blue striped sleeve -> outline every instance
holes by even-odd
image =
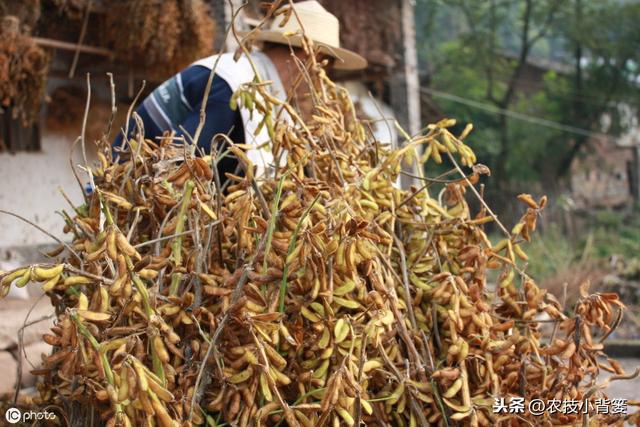
[[[152,140],[162,135],[164,131],[173,130],[179,136],[186,134],[193,136],[199,124],[199,115],[202,105],[206,86],[211,70],[202,66],[196,65],[189,67],[165,82],[153,91],[136,110],[142,120],[145,137]],[[230,86],[221,78],[216,75],[213,80],[212,85],[205,104],[206,119],[198,143],[201,149],[208,153],[215,135],[221,133],[227,134],[235,143],[244,143],[244,131],[240,113],[231,109],[229,104],[232,93]],[[137,133],[135,120],[131,119],[129,123],[129,138]],[[123,133],[121,131],[112,145],[117,148],[122,145]]]

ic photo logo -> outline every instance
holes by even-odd
[[[21,411],[17,408],[12,407],[7,410],[5,414],[5,418],[7,422],[11,424],[15,424],[21,421],[22,417],[22,415]]]
[[[17,408],[13,407],[8,409],[5,413],[5,417],[6,421],[10,424],[16,424],[22,422],[27,423],[35,421],[48,420],[54,420],[56,416],[54,412],[45,411],[22,411]]]

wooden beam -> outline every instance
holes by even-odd
[[[114,52],[108,49],[104,48],[73,43],[57,40],[47,38],[35,37],[30,37],[34,42],[40,46],[72,51],[75,51],[113,58],[114,56]]]
[[[410,135],[414,135],[418,133],[421,127],[420,121],[421,117],[420,106],[420,92],[417,65],[417,54],[415,40],[415,32],[414,9],[411,0],[396,0],[396,5],[400,10],[400,20],[399,24],[402,29],[401,43],[398,47],[397,64],[390,76],[390,88],[391,106],[401,127]],[[417,182],[404,174],[401,178],[401,186],[406,189]],[[403,170],[413,175],[419,175],[415,164],[408,167],[403,165]],[[400,143],[404,140],[400,135]]]
[[[406,80],[406,84],[408,111],[408,131],[413,135],[417,133],[421,128],[420,117],[420,89],[418,73],[416,42],[414,6],[412,0],[402,0],[402,20],[404,53],[404,71]]]
[[[399,47],[399,59],[391,78],[391,99],[392,107],[400,124],[408,133],[413,135],[420,130],[420,96],[417,63],[417,54],[415,40],[415,27],[413,6],[410,0],[397,0],[400,11],[400,25],[402,29],[401,45]]]

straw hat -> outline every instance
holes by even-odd
[[[276,43],[298,47],[302,47],[302,33],[312,40],[321,52],[330,56],[336,58],[334,69],[351,70],[358,70],[366,67],[367,63],[366,59],[352,51],[340,47],[339,28],[339,20],[329,12],[317,1],[312,0],[294,3],[295,14],[292,14],[287,22],[281,26],[286,14],[281,14],[276,17],[256,34],[256,40]],[[240,31],[239,35],[246,36],[250,31]]]

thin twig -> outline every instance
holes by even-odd
[[[18,331],[18,347],[17,370],[16,388],[15,389],[13,401],[14,405],[17,404],[22,378],[22,359],[21,353],[24,354],[26,360],[28,360],[24,346],[24,329],[32,325],[51,318],[55,317],[55,314],[43,316],[35,320],[28,322],[29,317],[36,306],[44,297],[47,294],[42,294],[31,306],[28,311],[21,327]]]
[[[108,139],[111,133],[113,123],[117,112],[116,101],[115,90],[115,86],[112,73],[108,71],[107,75],[109,79],[111,99],[111,112],[106,131],[103,136],[105,140],[109,140]]]
[[[77,268],[72,265],[67,263],[65,266],[65,270],[69,271],[77,275],[84,276],[105,284],[110,285],[114,283],[114,280],[82,270]]]
[[[75,76],[75,70],[77,65],[80,53],[80,46],[82,46],[86,33],[89,18],[91,10],[91,6],[92,0],[87,0],[86,6],[81,29],[79,37],[74,54],[68,77],[71,79]]]
[[[230,0],[229,2],[232,12],[231,22],[222,41],[221,50],[218,55],[211,70],[203,93],[203,97],[199,114],[199,122],[193,136],[193,143],[197,146],[198,141],[206,120],[206,109],[208,97],[211,89],[217,66],[221,57],[224,46],[228,37],[230,28],[233,28],[236,17],[243,8],[249,4],[245,3],[235,11],[232,3]]]
[[[70,146],[68,154],[68,161],[73,175],[79,187],[81,193],[86,205],[88,201],[88,196],[86,193],[85,188],[79,176],[74,162],[73,157],[75,150],[76,145],[77,145],[81,138],[78,136]]]
[[[413,308],[411,297],[409,281],[408,274],[408,270],[406,262],[406,256],[403,243],[394,232],[393,238],[400,256],[400,264],[402,275],[402,280],[403,288],[405,292],[405,302],[411,323],[413,329],[417,331],[418,328]]]
[[[12,216],[30,225],[43,233],[54,240],[58,243],[62,245],[82,263],[83,261],[77,252],[69,245],[53,235],[41,227],[29,220],[17,214],[1,209],[0,208],[0,213]]]
[[[142,80],[141,86],[130,105],[125,119],[125,128],[123,136],[123,142],[128,141],[129,135],[129,122],[131,118],[133,111],[134,106],[137,104],[138,100],[142,93],[146,85],[146,80]]]
[[[478,200],[483,206],[498,225],[501,230],[508,238],[512,237],[510,232],[506,228],[499,220],[497,216],[491,209],[472,183],[470,181],[467,176],[462,170],[455,159],[453,155],[447,150],[447,154],[450,160],[463,178]]]
[[[191,234],[197,231],[195,230],[188,230],[180,233],[176,233],[168,236],[161,237],[143,242],[138,244],[134,245],[134,248],[138,249],[142,247],[160,242],[173,239],[173,238]],[[220,220],[218,220],[208,223],[208,227],[212,227],[220,223]]]
[[[86,132],[86,128],[90,105],[91,98],[91,94],[90,73],[87,73],[86,77],[87,85],[87,95],[85,107],[82,124],[81,133],[81,145],[83,160],[83,165],[87,170],[88,175],[90,182],[92,190],[95,190],[95,184],[93,180],[93,176],[90,169],[87,158],[86,149],[86,143],[85,138]]]

